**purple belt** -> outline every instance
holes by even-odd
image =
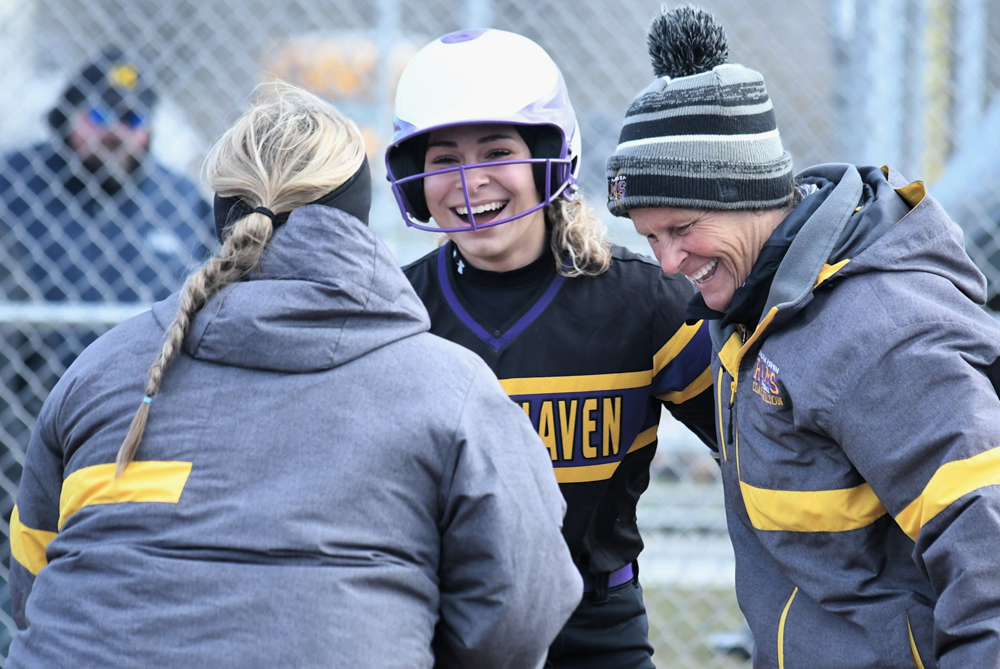
[[[609,574],[608,579],[608,588],[617,587],[631,581],[634,577],[633,565],[630,563],[618,570]],[[584,592],[589,592],[595,590],[595,576],[589,573],[583,573]]]

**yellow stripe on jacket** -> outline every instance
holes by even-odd
[[[178,503],[192,468],[192,463],[176,461],[138,461],[130,463],[121,478],[115,479],[114,475],[116,467],[114,463],[90,466],[74,472],[64,481],[60,499],[60,514],[58,528],[61,529],[70,517],[86,506],[130,502],[141,502]]]
[[[144,461],[131,463],[120,479],[114,479],[115,463],[90,466],[72,473],[63,483],[60,499],[60,515],[57,527],[61,529],[70,517],[86,506],[131,502],[144,503],[178,503],[192,469],[192,463],[175,461]],[[21,522],[19,509],[15,505],[10,522],[11,554],[15,560],[36,576],[48,563],[46,551],[49,544],[59,533],[30,527]]]
[[[896,516],[896,521],[908,536],[915,541],[923,527],[948,506],[962,497],[982,487],[1000,484],[1000,446],[969,458],[946,463],[939,468],[919,496]]]
[[[768,531],[815,532],[834,532],[854,530],[871,524],[886,513],[885,508],[867,483],[849,489],[805,491],[773,490],[754,487],[741,481],[740,486],[750,520],[756,529]]]
[[[18,507],[14,506],[10,522],[10,546],[12,558],[36,576],[42,568],[47,565],[46,549],[49,543],[56,537],[58,533],[28,527],[21,522]]]

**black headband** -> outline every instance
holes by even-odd
[[[360,220],[367,226],[371,202],[371,176],[366,156],[360,167],[347,181],[334,190],[308,204],[318,204],[338,209]],[[214,209],[216,235],[220,242],[224,241],[226,231],[235,222],[254,212],[262,213],[272,219],[274,230],[286,222],[291,212],[274,213],[263,207],[254,208],[237,197],[225,197],[215,194]]]

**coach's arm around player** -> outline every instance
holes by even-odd
[[[11,589],[18,628],[6,667],[28,667],[313,667],[353,669],[521,669],[541,666],[549,645],[581,599],[582,582],[560,532],[565,507],[544,447],[529,421],[478,356],[429,333],[427,312],[387,249],[366,226],[372,191],[363,138],[356,125],[325,102],[295,87],[275,83],[217,143],[206,161],[221,248],[176,294],[102,336],[77,359],[46,400],[30,442],[11,526]]]

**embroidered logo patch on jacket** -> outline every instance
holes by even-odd
[[[779,367],[771,361],[761,352],[757,358],[754,370],[752,387],[754,393],[760,397],[766,404],[779,407],[784,406],[781,390],[777,382],[779,371]]]

